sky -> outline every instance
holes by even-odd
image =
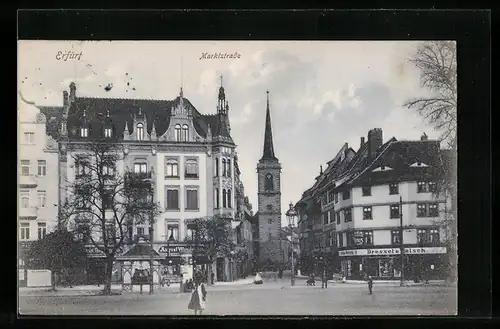
[[[262,155],[266,104],[266,90],[270,92],[270,105],[275,152],[282,165],[282,223],[286,225],[285,213],[290,202],[296,203],[304,191],[313,185],[322,165],[326,169],[326,162],[332,159],[346,141],[356,152],[359,148],[361,135],[366,137],[371,128],[382,128],[384,142],[393,137],[399,140],[418,140],[424,131],[431,139],[436,139],[441,135],[413,111],[402,106],[405,100],[427,94],[419,85],[419,71],[406,60],[416,48],[418,42],[400,41],[291,42],[267,41],[190,42],[140,41],[18,41],[18,87],[25,98],[41,106],[62,106],[62,92],[69,89],[70,82],[76,82],[77,96],[121,98],[174,99],[179,93],[181,84],[186,98],[203,114],[215,113],[219,88],[222,81],[230,107],[231,134],[236,144],[245,192],[253,205],[253,210],[257,211],[257,180],[256,165]],[[238,54],[237,58],[213,59],[203,58],[203,53],[216,53]],[[64,58],[63,54],[69,52],[81,55]],[[105,87],[110,84],[114,86],[108,92]]]

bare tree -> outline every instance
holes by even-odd
[[[158,207],[153,199],[153,190],[150,179],[151,173],[135,173],[129,172],[124,168],[120,170],[123,158],[122,144],[111,141],[94,141],[86,144],[75,144],[68,148],[74,163],[74,179],[69,179],[66,186],[66,202],[62,208],[63,216],[61,217],[71,221],[66,226],[72,225],[98,250],[105,255],[106,262],[104,294],[111,294],[111,279],[114,261],[126,242],[127,227],[152,221],[158,212]]]
[[[216,215],[217,216],[210,216],[201,218],[197,218],[193,221],[194,235],[192,239],[187,239],[187,243],[193,243],[197,251],[195,254],[201,254],[207,257],[211,265],[215,261],[218,256],[229,256],[234,247],[231,237],[230,220],[221,217]],[[208,268],[208,279],[210,280],[212,269],[210,265]]]
[[[421,86],[427,89],[431,94],[427,97],[423,97],[411,99],[405,102],[404,106],[410,109],[414,109],[436,128],[442,132],[441,139],[447,142],[452,149],[456,149],[457,139],[457,77],[456,44],[452,41],[427,41],[419,45],[416,51],[408,60],[420,70],[420,80]]]
[[[436,198],[446,198],[447,202],[444,219],[438,223],[446,232],[445,242],[448,247],[450,274],[456,274],[457,219],[457,169],[456,165],[457,135],[457,76],[456,43],[452,41],[428,41],[420,44],[415,52],[408,60],[420,70],[420,80],[421,86],[427,89],[430,93],[429,97],[414,98],[405,102],[403,106],[414,109],[441,133],[440,139],[448,144],[448,149],[442,150],[436,155],[440,161],[440,165],[433,173],[435,177],[439,177],[434,194]]]

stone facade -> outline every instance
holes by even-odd
[[[220,86],[217,110],[216,114],[201,114],[184,95],[182,87],[178,96],[172,100],[93,98],[77,96],[75,83],[71,83],[68,91],[63,91],[63,106],[41,109],[43,119],[49,122],[46,133],[47,137],[59,141],[59,148],[55,147],[55,164],[59,163],[59,171],[52,171],[61,178],[58,184],[54,183],[55,188],[60,187],[60,193],[54,192],[55,198],[59,194],[60,200],[66,200],[66,180],[72,181],[76,180],[74,157],[84,152],[89,141],[111,139],[123,146],[123,155],[115,166],[115,171],[122,174],[126,172],[142,173],[149,177],[153,186],[155,200],[162,210],[155,221],[153,243],[163,243],[172,235],[174,245],[181,243],[193,234],[192,219],[215,215],[221,215],[233,223],[236,218],[236,178],[235,166],[236,158],[235,145],[230,134],[229,105],[226,99],[224,88]],[[141,236],[149,239],[148,222],[127,227],[125,253]],[[185,272],[185,279],[193,274]],[[190,269],[192,265],[185,265],[186,269]]]
[[[274,151],[269,103],[269,94],[268,92],[264,142],[263,155],[257,166],[258,180],[258,216],[259,248],[259,262],[264,263],[269,260],[274,263],[283,261],[283,256],[281,244],[281,165],[275,155]]]
[[[57,143],[52,137],[45,135],[47,120],[34,103],[27,101],[19,93],[18,102],[18,117],[19,123],[18,138],[19,142],[18,157],[19,179],[18,183],[19,193],[19,240],[24,241],[32,241],[42,238],[46,234],[52,231],[57,227],[58,211],[58,154]]]

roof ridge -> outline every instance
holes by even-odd
[[[361,176],[364,173],[370,168],[372,164],[376,162],[382,155],[386,153],[386,152],[393,143],[397,142],[397,140],[393,141],[392,138],[391,138],[385,148],[371,161],[369,163],[360,173],[350,179],[350,180],[354,180]]]
[[[157,101],[168,102],[172,102],[176,99],[172,100],[167,99],[149,98],[131,98],[111,97],[97,97],[85,96],[83,97],[79,96],[75,98],[77,99],[92,99],[111,100],[138,100]]]

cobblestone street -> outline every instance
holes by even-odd
[[[306,287],[304,281],[298,281],[296,287],[289,287],[289,281],[283,281],[264,283],[260,286],[252,285],[225,285],[209,287],[206,307],[204,315],[451,315],[456,313],[456,287],[428,286],[405,287],[382,285],[374,285],[374,294],[369,296],[366,285],[360,284],[347,285],[339,284],[330,284],[326,290],[320,286]],[[181,294],[175,288],[159,290],[155,295],[126,294],[119,296],[20,296],[19,305],[21,314],[30,315],[38,314],[45,315],[193,315],[187,308],[190,293]]]

